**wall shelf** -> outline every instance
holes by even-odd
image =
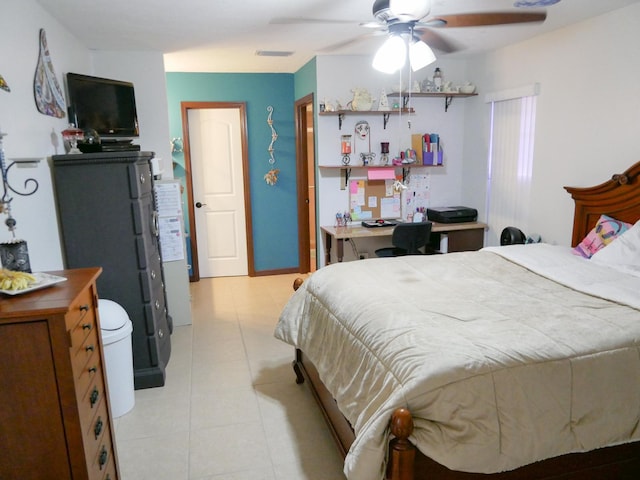
[[[384,129],[386,128],[390,114],[411,114],[415,113],[414,108],[405,108],[402,109],[382,110],[370,110],[366,111],[342,110],[318,112],[320,116],[338,116],[338,122],[339,130],[341,130],[343,120],[345,115],[383,115]]]
[[[404,92],[402,93],[392,93],[388,94],[388,97],[403,97],[403,108],[406,109],[410,97],[415,98],[420,98],[424,97],[431,98],[445,98],[445,112],[447,112],[450,104],[454,98],[465,98],[479,95],[476,93],[469,94],[461,93],[447,92],[415,93]]]
[[[319,165],[318,169],[338,169],[344,171],[345,183],[345,189],[348,185],[348,182],[351,175],[352,168],[368,170],[372,168],[379,169],[402,169],[403,184],[410,173],[411,167],[427,167],[431,168],[436,167],[441,167],[444,165],[427,165],[412,163],[407,164],[397,165],[385,165],[381,166],[371,165]]]

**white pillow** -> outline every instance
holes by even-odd
[[[591,257],[591,261],[599,264],[611,266],[616,268],[620,267],[624,270],[640,276],[640,220],[629,229],[614,240],[608,245],[597,252]]]

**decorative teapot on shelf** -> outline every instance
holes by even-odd
[[[352,90],[353,94],[353,98],[348,104],[349,108],[354,111],[367,111],[371,110],[375,99],[370,94],[367,89],[358,87]]]

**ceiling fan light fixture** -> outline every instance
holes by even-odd
[[[411,68],[414,72],[419,70],[436,61],[436,56],[430,47],[424,41],[414,39],[409,46],[409,56]]]
[[[428,15],[430,11],[430,0],[424,0],[418,1],[414,0],[389,0],[389,9],[394,16],[399,19],[418,20]]]
[[[404,66],[406,57],[406,44],[403,38],[397,35],[391,35],[378,50],[375,55],[372,64],[373,68],[381,72],[391,74],[399,70]]]

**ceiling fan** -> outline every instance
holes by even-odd
[[[326,52],[343,48],[348,45],[362,40],[374,34],[387,33],[391,35],[409,33],[410,37],[420,40],[442,53],[449,53],[459,50],[459,46],[437,33],[436,29],[503,25],[524,23],[541,22],[546,19],[546,11],[509,11],[466,13],[430,16],[431,0],[374,0],[372,11],[375,21],[360,24],[361,26],[374,29],[374,32],[358,36],[323,49]],[[275,24],[314,23],[354,23],[347,20],[327,20],[308,18],[293,18],[281,17],[272,19],[270,23]],[[551,5],[561,0],[514,0],[514,7],[535,7]]]

